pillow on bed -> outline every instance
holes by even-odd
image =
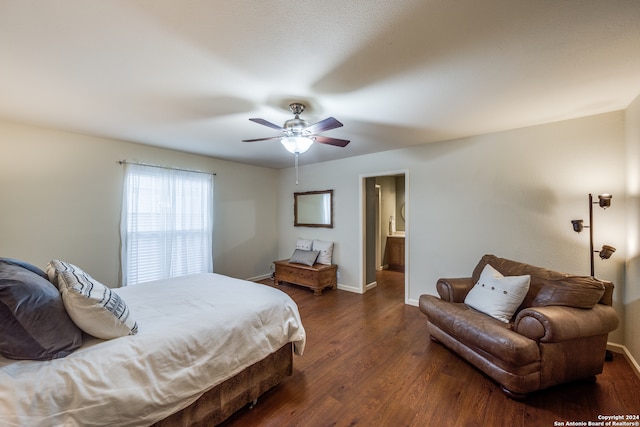
[[[317,259],[320,251],[303,250],[299,249],[295,249],[293,254],[289,261],[291,263],[295,263],[302,264],[310,266],[313,266]]]
[[[71,320],[66,312],[59,292],[49,281],[30,269],[22,267],[17,260],[7,261],[3,259],[0,263],[0,354],[9,359],[48,360],[66,356],[82,345],[82,332]]]
[[[16,265],[26,269],[37,274],[43,278],[48,279],[46,272],[35,266],[27,262],[12,258],[6,258],[0,257],[0,262],[4,262],[10,264]]]
[[[57,260],[52,260],[47,266],[47,272],[52,282],[57,284],[61,294],[64,305],[69,315],[76,325],[85,332],[100,339],[109,339],[136,334],[138,329],[137,323],[133,318],[126,303],[118,294],[95,279],[78,267],[72,264]]]

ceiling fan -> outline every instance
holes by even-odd
[[[296,154],[304,153],[315,142],[332,145],[340,147],[344,147],[351,141],[342,139],[334,138],[318,135],[318,133],[344,126],[341,122],[334,118],[330,117],[311,125],[298,116],[305,110],[305,105],[298,102],[289,104],[289,108],[295,116],[294,118],[286,121],[282,127],[261,118],[250,118],[249,120],[254,122],[283,132],[284,136],[277,136],[243,140],[243,142],[253,142],[276,139],[279,139],[285,148],[290,152]]]

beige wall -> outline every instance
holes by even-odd
[[[339,283],[342,288],[355,290],[362,288],[360,189],[362,177],[406,169],[406,207],[409,254],[408,276],[409,288],[407,302],[415,304],[422,293],[436,294],[435,285],[438,278],[468,276],[482,255],[489,253],[571,273],[589,275],[588,233],[574,233],[569,220],[581,218],[588,220],[588,192],[598,194],[608,192],[614,194],[612,208],[595,211],[595,245],[609,244],[618,248],[613,258],[605,262],[597,258],[596,276],[623,284],[625,261],[625,156],[624,111],[596,116],[369,155],[301,167],[297,187],[293,169],[282,170],[280,202],[284,208],[280,220],[280,258],[290,256],[297,236],[336,241],[334,262],[339,265]],[[329,189],[335,189],[335,229],[320,229],[293,227],[292,192]],[[623,316],[622,286],[617,286],[615,296],[616,309]],[[611,342],[623,343],[623,328],[610,335]]]
[[[0,122],[0,256],[17,257],[42,266],[51,258],[61,258],[77,264],[108,285],[119,283],[119,226],[122,168],[115,162],[124,159],[216,172],[214,271],[245,279],[267,274],[272,260],[291,256],[297,236],[336,241],[334,260],[339,266],[339,283],[344,289],[358,290],[362,287],[361,180],[367,176],[406,172],[406,207],[409,253],[407,303],[415,304],[421,293],[435,294],[436,278],[469,275],[476,262],[486,252],[572,273],[588,274],[588,235],[573,233],[569,220],[588,217],[587,193],[614,193],[613,206],[607,210],[595,209],[596,245],[610,244],[619,248],[610,261],[596,260],[596,276],[616,282],[615,305],[625,325],[610,335],[610,341],[626,345],[636,359],[640,360],[639,322],[640,270],[638,264],[640,203],[637,190],[640,153],[640,100],[625,111],[445,142],[301,167],[297,187],[293,168],[277,171],[119,141]],[[334,225],[333,229],[293,227],[293,192],[334,189]],[[625,267],[629,278],[624,285]]]
[[[640,96],[627,108],[625,117],[627,148],[627,187],[628,209],[627,225],[628,247],[628,256],[626,281],[624,291],[624,322],[625,326],[624,343],[635,360],[640,363]]]
[[[108,139],[0,122],[0,256],[19,258],[42,267],[51,259],[56,258],[76,264],[107,285],[116,286],[119,282],[120,269],[119,254],[120,249],[119,224],[123,176],[123,167],[115,162],[121,159],[215,172],[215,201],[214,271],[232,276],[247,278],[265,274],[277,252],[277,200],[278,171],[217,160],[211,158]]]

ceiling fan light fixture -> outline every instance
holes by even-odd
[[[286,150],[293,154],[298,153],[298,154],[306,152],[311,146],[314,142],[312,138],[301,136],[293,136],[291,137],[284,137],[280,139],[282,144]]]
[[[295,102],[290,104],[290,109],[295,117],[286,121],[282,127],[261,118],[250,118],[249,120],[267,127],[281,131],[285,135],[253,139],[245,139],[244,142],[254,142],[279,139],[286,150],[295,155],[296,161],[296,172],[297,166],[298,155],[307,151],[314,142],[340,147],[344,147],[351,141],[347,140],[318,135],[319,133],[334,129],[344,125],[332,116],[311,125],[305,120],[300,118],[299,115],[305,108],[304,104]]]

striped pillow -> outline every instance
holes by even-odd
[[[107,287],[73,264],[57,260],[51,260],[47,266],[47,273],[51,281],[57,286],[61,293],[63,302],[69,316],[78,327],[90,335],[103,339],[109,339],[136,334],[138,330],[137,322],[133,318],[125,301],[113,290]]]

